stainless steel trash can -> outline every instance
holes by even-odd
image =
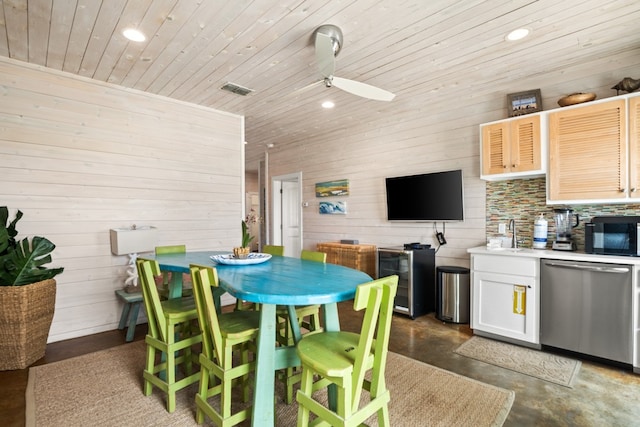
[[[436,296],[436,317],[443,321],[453,323],[469,323],[470,309],[470,271],[468,268],[453,266],[441,266],[436,268],[437,277]]]

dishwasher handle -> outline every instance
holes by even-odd
[[[547,262],[543,265],[547,266],[561,268],[571,269],[594,272],[610,273],[625,274],[630,271],[630,267],[612,266],[592,265],[581,263],[569,263],[551,262]]]

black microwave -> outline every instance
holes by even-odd
[[[585,252],[592,254],[631,256],[640,256],[640,243],[639,239],[640,231],[640,216],[602,216],[592,218],[591,222],[585,224]]]

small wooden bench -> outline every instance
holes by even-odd
[[[116,295],[124,302],[124,306],[119,323],[118,330],[124,330],[127,326],[126,342],[131,342],[133,339],[140,307],[143,301],[142,292],[128,293],[123,289],[115,290]]]

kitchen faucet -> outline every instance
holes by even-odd
[[[510,219],[509,222],[508,229],[513,232],[512,233],[512,248],[517,248],[517,241],[516,224],[514,219]]]

